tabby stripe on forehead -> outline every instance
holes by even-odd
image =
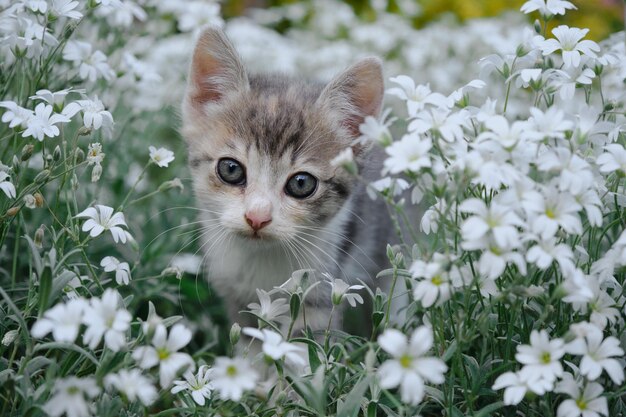
[[[194,156],[189,158],[189,165],[194,168],[198,168],[203,162],[209,162],[209,163],[213,161],[213,158],[205,155],[203,156]]]

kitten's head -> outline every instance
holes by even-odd
[[[183,105],[183,135],[188,143],[190,164],[198,203],[211,222],[207,227],[225,231],[249,241],[268,241],[283,240],[307,228],[323,226],[336,216],[347,200],[355,184],[354,179],[341,168],[333,167],[330,161],[344,149],[352,147],[356,160],[361,161],[367,149],[354,141],[359,136],[359,126],[366,116],[378,116],[382,102],[383,86],[380,60],[367,58],[357,62],[326,85],[300,81],[283,76],[249,76],[229,41],[219,29],[208,28],[200,35],[193,54],[187,89]]]

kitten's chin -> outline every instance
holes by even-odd
[[[271,246],[274,246],[278,241],[277,237],[271,234],[264,231],[260,231],[256,232],[245,230],[235,230],[232,232],[237,242],[259,248]]]

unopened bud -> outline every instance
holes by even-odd
[[[166,268],[162,271],[161,276],[174,276],[178,279],[182,278],[183,273],[180,268],[173,266],[171,266]]]
[[[95,164],[92,170],[91,177],[91,182],[97,182],[100,178],[103,170],[100,164]]]
[[[70,182],[71,187],[73,191],[76,191],[79,187],[79,182],[77,176],[74,174],[71,179]]]
[[[83,126],[79,128],[77,134],[80,136],[87,136],[91,134],[92,130],[90,127],[87,127]]]
[[[16,157],[18,156],[14,155],[12,161],[12,169],[15,174],[19,174],[20,170],[20,160]]]
[[[59,145],[57,145],[54,150],[53,153],[53,160],[56,162],[60,161],[62,156],[62,154],[61,149]]]
[[[32,144],[27,144],[22,148],[21,155],[21,159],[22,161],[26,161],[31,157],[33,153],[34,147]]]
[[[9,208],[6,212],[5,216],[9,217],[13,217],[14,216],[19,212],[20,208],[19,206],[14,206],[16,207]]]
[[[79,164],[85,160],[85,154],[83,150],[79,148],[77,148],[75,152],[75,163],[78,164]]]
[[[231,327],[229,334],[229,337],[231,345],[234,346],[237,344],[240,339],[241,332],[241,328],[239,324],[235,322]]]
[[[34,237],[34,242],[36,246],[37,247],[41,249],[43,247],[43,243],[44,235],[45,230],[43,225],[41,225],[36,231]]]
[[[534,29],[537,34],[541,34],[542,32],[542,27],[540,22],[537,18],[534,22]]]
[[[38,192],[37,191],[34,195],[35,201],[35,206],[39,208],[43,206],[44,202],[44,198],[42,194]]]
[[[46,169],[37,174],[37,175],[34,180],[35,183],[43,183],[49,178],[50,174],[50,170]]]
[[[159,192],[163,192],[173,188],[179,188],[181,192],[184,190],[184,186],[179,178],[175,178],[172,180],[170,180],[163,183],[158,188]]]

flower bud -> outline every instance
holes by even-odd
[[[542,27],[540,22],[537,18],[534,22],[534,29],[537,34],[541,34],[542,32]]]
[[[91,134],[92,130],[90,127],[87,127],[83,126],[79,128],[77,133],[79,137],[80,136],[87,136]]]
[[[8,209],[5,214],[6,217],[12,217],[16,215],[19,212],[20,208],[19,206],[15,206]]]
[[[75,191],[79,188],[79,182],[77,177],[75,173],[71,178],[70,182],[72,190]]]
[[[42,194],[38,192],[37,192],[33,195],[35,199],[35,206],[38,208],[42,207],[44,203],[44,198]]]
[[[37,175],[34,180],[35,183],[44,183],[50,176],[50,170],[46,169],[45,169],[38,174]]]
[[[12,161],[12,169],[15,174],[19,174],[20,170],[20,160],[16,157],[18,156],[14,155]]]
[[[85,154],[83,150],[79,148],[77,148],[75,152],[75,163],[78,164],[79,164],[85,160]]]
[[[43,224],[36,230],[34,237],[34,240],[35,246],[41,249],[43,246],[44,233],[45,231]]]
[[[239,324],[235,322],[231,327],[229,334],[229,337],[231,345],[234,346],[237,344],[240,339],[241,332],[241,328]]]
[[[91,182],[96,182],[100,179],[102,172],[102,168],[100,164],[95,164],[92,170],[91,177]]]
[[[181,279],[183,275],[183,270],[182,272],[180,268],[173,266],[171,266],[166,268],[161,272],[161,276],[174,276],[178,279]]]
[[[54,150],[53,153],[53,160],[56,162],[60,161],[62,156],[62,154],[61,149],[59,145],[57,145]]]
[[[179,178],[174,178],[173,180],[167,181],[161,184],[158,189],[159,192],[163,192],[173,188],[179,188],[181,192],[184,190],[184,186]]]
[[[23,161],[27,161],[31,157],[33,153],[34,147],[32,144],[27,144],[22,148],[21,155],[21,160]]]

